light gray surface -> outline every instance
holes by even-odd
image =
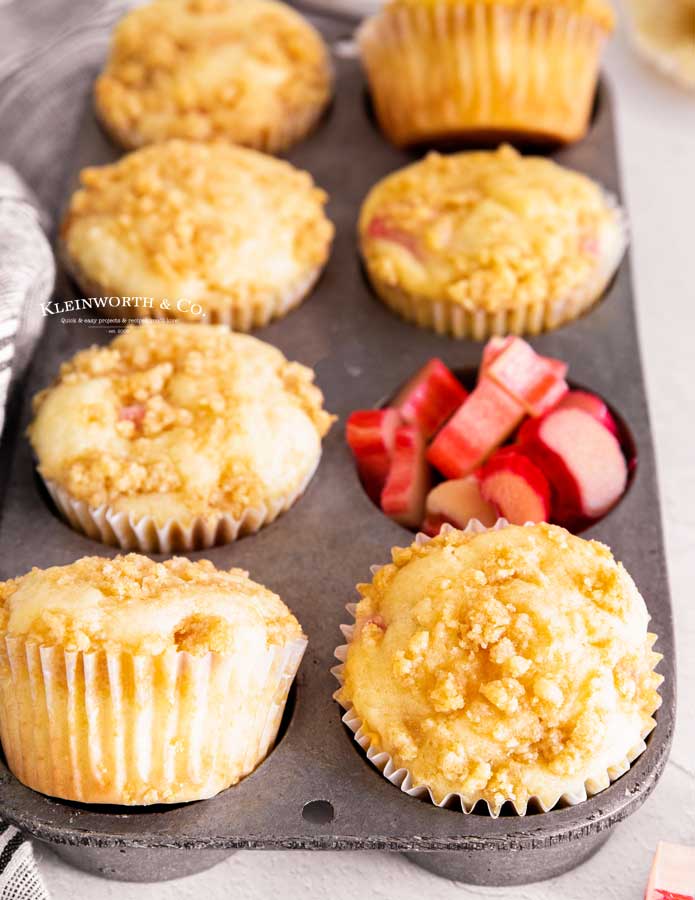
[[[578,900],[599,895],[608,900],[640,898],[656,839],[695,843],[695,724],[692,713],[695,696],[695,657],[690,649],[695,633],[695,606],[688,583],[695,539],[695,468],[693,464],[695,359],[691,336],[695,319],[695,255],[692,238],[692,212],[695,207],[695,99],[669,86],[632,59],[619,38],[611,49],[607,66],[617,88],[624,178],[633,225],[634,261],[643,348],[660,468],[669,561],[679,644],[680,721],[671,762],[664,779],[644,808],[625,824],[597,857],[583,868],[547,884],[507,890],[460,887],[433,877],[394,855],[329,853],[239,853],[221,866],[195,878],[158,885],[126,885],[104,882],[69,869],[45,851],[40,851],[43,873],[56,898],[78,897],[168,900],[177,897],[305,897],[307,893],[343,899],[365,893],[378,897],[416,898],[425,893],[429,898],[503,897]]]

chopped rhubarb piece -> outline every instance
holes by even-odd
[[[515,399],[522,404],[530,415],[539,416],[556,406],[569,389],[565,379],[567,365],[558,360],[552,360],[538,355],[525,340],[513,336],[498,353],[493,347],[494,358],[485,367],[485,375],[494,381]]]
[[[524,408],[505,391],[485,376],[459,409],[435,438],[427,454],[428,460],[447,478],[461,478],[473,472],[517,427],[524,417]]]
[[[571,408],[582,409],[602,424],[617,437],[618,433],[617,425],[605,402],[601,398],[594,394],[584,391],[578,390],[574,390],[567,393],[558,406],[559,409],[567,409]]]
[[[623,494],[627,481],[627,464],[617,439],[592,416],[580,409],[558,409],[537,420],[528,420],[520,430],[518,438],[519,444],[542,470],[553,488],[553,518],[563,524],[584,518],[592,520],[604,515]]]
[[[434,358],[427,363],[406,385],[398,394],[393,404],[405,422],[418,426],[426,439],[430,438],[462,404],[468,395],[467,391],[441,360]]]
[[[426,499],[426,514],[422,529],[427,535],[436,536],[445,522],[457,528],[464,529],[471,519],[476,519],[487,527],[493,526],[498,517],[498,512],[494,505],[483,499],[477,475],[473,474],[461,479],[444,481],[431,490]]]
[[[501,515],[513,524],[522,525],[528,522],[538,523],[549,520],[551,505],[551,493],[548,481],[541,470],[523,453],[514,447],[506,447],[497,451],[488,461],[483,468],[480,477],[480,486],[482,497],[487,501],[494,504]]]
[[[695,848],[682,845],[659,842],[653,863],[645,895],[645,900],[695,900]]]
[[[389,471],[396,430],[400,423],[399,413],[392,408],[378,410],[365,410],[353,412],[347,420],[346,429],[346,439],[356,459],[359,474],[366,492],[377,505]]]
[[[391,465],[381,497],[381,508],[385,514],[406,527],[418,527],[423,520],[426,496],[431,482],[430,471],[425,458],[425,444],[421,433],[413,426],[407,425],[397,428]]]
[[[399,226],[394,224],[385,216],[381,216],[377,215],[372,218],[367,227],[366,234],[369,238],[387,241],[398,245],[402,247],[414,256],[419,258],[421,254],[421,246],[417,237]]]
[[[493,336],[486,344],[483,350],[482,359],[480,369],[480,376],[484,374],[487,368],[509,345],[514,340],[514,336],[501,337]]]
[[[122,421],[127,421],[132,422],[135,426],[137,428],[141,427],[146,413],[146,409],[144,405],[140,403],[136,403],[128,406],[121,407],[118,414],[118,419]]]

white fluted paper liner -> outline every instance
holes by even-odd
[[[267,325],[270,321],[283,317],[299,305],[309,294],[323,271],[324,263],[306,271],[285,288],[267,292],[234,302],[230,299],[228,305],[208,306],[201,302],[203,314],[196,316],[178,313],[174,310],[166,310],[154,305],[150,308],[142,306],[126,307],[119,305],[112,307],[107,304],[103,309],[96,310],[94,314],[134,320],[151,319],[162,321],[180,320],[186,322],[228,326],[232,331],[245,332]],[[60,245],[60,256],[64,266],[86,296],[118,296],[118,292],[96,282],[71,258],[64,242]]]
[[[320,461],[320,455],[316,463],[297,489],[254,507],[246,508],[238,518],[226,512],[207,517],[198,516],[184,523],[171,519],[159,524],[151,514],[135,518],[131,512],[113,510],[107,503],[95,508],[73,497],[63,487],[48,479],[43,482],[61,516],[76,530],[97,541],[129,551],[153,553],[193,552],[232,542],[242,536],[255,533],[285,512],[299,499],[313,477]]]
[[[389,753],[374,746],[351,702],[346,705],[338,701],[346,711],[341,720],[353,733],[354,739],[366,754],[367,758],[389,781],[411,797],[427,799],[437,807],[459,809],[466,814],[471,813],[478,803],[484,803],[493,819],[499,816],[502,804],[494,808],[478,794],[470,795],[454,792],[447,794],[438,802],[428,785],[416,782],[409,770],[404,767],[397,767]],[[529,809],[547,812],[559,805],[576,805],[603,790],[629,770],[631,764],[646,748],[645,739],[655,725],[653,721],[622,760],[591,778],[572,786],[570,790],[548,797],[531,797],[526,804],[518,804],[513,800],[509,800],[518,815],[524,816]],[[347,642],[335,649],[335,656],[341,663],[330,670],[342,688],[344,682],[344,670],[349,644],[354,634],[354,624],[340,625],[340,629]],[[476,519],[470,520],[464,532],[478,534],[490,530],[496,531],[508,527],[510,523],[505,519],[501,518],[489,529]],[[414,541],[421,545],[429,542],[432,538],[419,532]],[[351,617],[355,618],[357,603],[350,603],[346,608]],[[444,524],[439,532],[445,534],[453,529],[450,524]],[[375,565],[370,568],[373,575],[383,566]]]
[[[136,805],[183,802],[211,797],[252,771],[266,756],[276,738],[288,693],[308,642],[303,638],[267,648],[265,654],[254,654],[252,664],[244,653],[195,655],[172,648],[156,656],[135,655],[124,651],[78,652],[9,637],[0,643],[0,736],[9,768],[26,786],[49,795],[79,802]]]
[[[604,199],[614,213],[616,227],[611,239],[605,241],[597,266],[587,281],[566,294],[546,301],[491,311],[467,308],[455,301],[414,294],[369,275],[375,291],[387,306],[404,319],[423,328],[430,328],[439,334],[482,341],[494,336],[515,335],[536,335],[555,328],[574,320],[590,309],[601,297],[620,264],[628,244],[628,228],[627,217],[614,196],[604,191]]]

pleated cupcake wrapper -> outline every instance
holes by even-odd
[[[606,33],[591,17],[576,14],[561,4],[551,6],[442,0],[426,4],[396,4],[364,22],[357,35],[378,118],[386,136],[399,145],[457,136],[467,133],[491,135],[515,132],[534,138],[569,141],[579,139],[586,131],[595,92],[600,52]]]
[[[45,794],[81,802],[137,805],[181,802],[211,797],[253,770],[267,755],[276,737],[289,691],[305,650],[306,639],[297,639],[281,646],[269,647],[264,655],[254,657],[253,666],[236,656],[211,653],[199,657],[172,649],[156,656],[141,656],[122,651],[77,652],[9,637],[0,642],[0,734],[9,769],[26,785]]]
[[[175,311],[141,306],[137,307],[107,306],[95,311],[96,315],[135,320],[148,319],[167,321],[201,322],[205,324],[226,325],[234,331],[245,332],[265,326],[272,320],[281,318],[300,305],[315,285],[324,268],[323,264],[309,269],[282,291],[269,291],[262,295],[255,296],[252,300],[235,303],[231,301],[227,307],[206,308],[202,302],[204,317],[177,315]],[[60,246],[60,258],[66,269],[87,296],[120,296],[115,292],[91,279],[70,256],[63,241]]]
[[[61,486],[50,480],[44,480],[45,486],[61,516],[76,530],[95,540],[129,551],[166,554],[201,550],[232,542],[242,536],[255,533],[289,509],[301,496],[315,473],[319,460],[296,490],[254,507],[249,507],[238,517],[225,512],[206,517],[198,516],[184,523],[171,519],[159,524],[151,514],[135,518],[131,512],[116,510],[105,504],[95,508],[73,497]]]
[[[453,791],[438,801],[433,791],[427,784],[417,782],[406,767],[398,767],[389,753],[375,746],[361,719],[350,702],[346,704],[336,698],[345,711],[341,721],[353,732],[354,739],[366,754],[367,758],[381,773],[389,781],[411,797],[427,799],[437,807],[455,809],[469,815],[480,802],[486,807],[493,818],[499,817],[504,802],[510,802],[518,815],[523,816],[529,811],[547,812],[559,805],[576,805],[603,790],[629,770],[631,764],[646,748],[645,739],[657,723],[652,719],[639,740],[631,747],[624,758],[606,770],[564,792],[548,797],[531,797],[526,804],[519,804],[510,797],[495,807],[478,794],[467,795]],[[345,664],[350,643],[355,633],[355,624],[340,625],[340,629],[347,641],[335,649],[335,656],[341,663],[330,670],[342,688],[344,684]],[[505,519],[501,518],[489,529],[476,519],[470,520],[464,532],[476,534],[505,529],[510,523]],[[433,538],[419,532],[414,540],[420,545],[427,543]],[[356,614],[357,604],[351,603],[345,607],[354,621]],[[445,523],[440,532],[445,534],[454,529]],[[383,565],[373,565],[370,570],[374,576]]]
[[[556,328],[577,318],[592,307],[601,297],[618,267],[627,248],[629,237],[627,217],[614,196],[604,191],[604,199],[614,213],[617,232],[613,244],[604,246],[598,266],[588,280],[565,295],[547,301],[489,312],[483,309],[469,309],[454,301],[410,293],[397,286],[387,284],[370,274],[370,279],[376,292],[386,305],[405,320],[421,327],[431,329],[439,334],[482,341],[494,336],[515,335],[534,335]]]

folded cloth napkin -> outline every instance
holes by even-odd
[[[49,896],[38,872],[34,859],[31,845],[18,830],[0,822],[0,900],[48,900]]]

